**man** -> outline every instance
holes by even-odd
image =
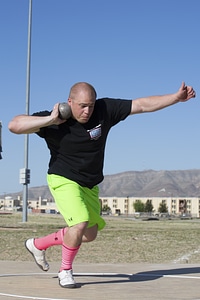
[[[47,179],[50,190],[55,200],[57,207],[67,223],[67,227],[57,232],[41,238],[29,239],[25,242],[25,246],[33,256],[35,261],[42,270],[48,271],[49,266],[45,258],[45,250],[50,247],[56,245],[62,245],[62,262],[58,275],[60,287],[73,288],[77,286],[73,277],[72,264],[82,242],[88,242],[92,241],[96,238],[98,230],[104,229],[105,222],[100,215],[100,206],[98,194],[98,185],[103,179],[103,171],[104,153],[107,136],[111,127],[123,120],[130,115],[146,112],[152,112],[169,106],[179,102],[183,102],[195,97],[195,92],[191,86],[186,86],[184,82],[176,93],[160,96],[153,96],[131,100],[114,99],[106,98],[96,100],[97,95],[94,87],[87,83],[83,82],[79,82],[72,86],[69,96],[68,101],[72,114],[68,120],[62,120],[59,116],[59,103],[56,104],[51,112],[47,111],[36,113],[31,116],[25,115],[16,116],[8,125],[10,131],[17,134],[24,134],[37,133],[40,137],[45,139],[47,145],[50,151],[50,159]]]

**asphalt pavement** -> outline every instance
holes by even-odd
[[[0,261],[0,300],[7,300],[31,299],[40,300],[104,300],[116,300],[120,299],[129,300],[180,300],[200,300],[200,265],[182,264],[101,264],[74,264],[74,277],[77,283],[77,289],[68,289],[60,287],[58,283],[57,272],[58,272],[59,262],[50,263],[50,269],[47,273],[42,271],[32,262],[28,262]]]

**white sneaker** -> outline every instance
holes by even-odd
[[[73,277],[73,273],[72,269],[70,270],[62,270],[62,271],[58,273],[58,277],[60,286],[66,288],[76,288],[76,283]]]
[[[49,269],[49,265],[46,260],[45,257],[45,250],[40,250],[35,247],[34,243],[34,239],[32,238],[25,241],[25,246],[29,252],[30,252],[34,259],[37,265],[44,271],[48,271]]]

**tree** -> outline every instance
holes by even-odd
[[[111,210],[111,209],[107,204],[103,206],[102,209],[103,212],[110,212]]]
[[[167,213],[168,212],[168,208],[165,202],[161,202],[159,205],[158,212],[161,213]]]
[[[154,207],[153,206],[152,201],[148,199],[145,204],[145,212],[151,213],[152,212]]]
[[[140,200],[136,200],[133,204],[133,205],[135,212],[144,212],[144,203]]]

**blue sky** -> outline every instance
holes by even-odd
[[[199,151],[200,147],[199,134],[199,117],[200,105],[198,92],[200,80],[200,37],[199,33],[200,23],[199,13],[200,9],[200,0],[142,0],[138,1],[132,0],[75,0],[71,1],[63,0],[32,0],[32,21],[31,73],[30,82],[30,114],[38,110],[52,109],[55,103],[67,100],[69,89],[75,82],[86,81],[92,84],[96,89],[99,97],[105,96],[118,98],[133,99],[138,97],[176,92],[183,81],[193,86],[198,96],[187,103],[181,103],[158,112],[131,116],[111,130],[107,143],[104,174],[112,174],[132,170],[144,170],[148,169],[161,170],[200,169]],[[0,118],[2,125],[3,158],[0,162],[1,177],[0,184],[0,194],[22,191],[23,187],[19,182],[19,169],[24,167],[24,135],[15,135],[9,132],[7,128],[8,122],[16,115],[25,113],[27,48],[28,12],[29,0],[0,0],[0,35],[1,39],[0,72],[0,93],[1,109]],[[43,140],[32,134],[29,138],[29,167],[31,171],[31,186],[37,186],[46,185],[46,174],[49,158],[49,153]]]

